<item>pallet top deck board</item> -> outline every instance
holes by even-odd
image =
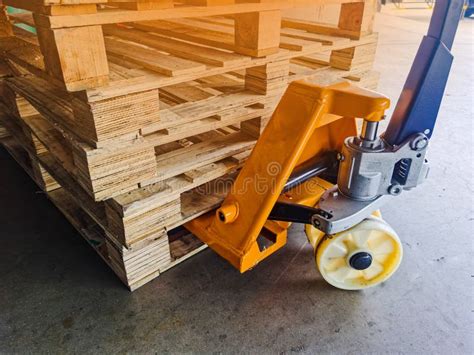
[[[109,38],[105,39],[106,50],[111,53],[133,63],[143,66],[143,67],[167,76],[176,76],[189,74],[205,70],[205,66],[199,63],[165,54],[156,50],[147,48],[128,42],[119,41]]]
[[[38,14],[36,19],[38,24],[44,27],[55,28],[77,27],[118,23],[125,22],[133,22],[170,19],[202,17],[267,11],[278,10],[282,10],[313,5],[352,3],[365,2],[358,0],[295,0],[281,1],[275,0],[274,2],[252,3],[242,3],[214,6],[186,6],[154,10],[148,10],[138,11],[113,8],[107,8],[101,9],[95,14],[52,16],[42,15]],[[15,6],[15,0],[7,0],[3,2],[8,5]]]
[[[105,35],[115,36],[126,40],[138,42],[144,45],[171,53],[179,57],[183,57],[205,63],[222,67],[226,67],[230,65],[238,65],[242,63],[249,62],[252,58],[237,54],[191,43],[178,40],[156,34],[138,30],[131,27],[127,28],[122,28],[112,25],[108,25],[103,28]]]

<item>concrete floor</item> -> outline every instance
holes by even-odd
[[[385,216],[404,240],[405,258],[397,274],[385,285],[362,292],[343,292],[326,285],[315,269],[311,247],[306,243],[301,227],[294,227],[286,248],[251,272],[241,276],[209,249],[166,273],[134,293],[129,293],[107,267],[5,152],[0,150],[0,271],[0,353],[192,352],[297,353],[437,353],[464,354],[473,353],[473,209],[473,50],[474,21],[463,21],[454,50],[456,60],[430,154],[432,165],[431,179],[422,187],[401,197],[395,205],[383,208]],[[399,11],[381,14],[377,21],[381,37],[376,66],[382,73],[380,91],[396,99],[422,35],[426,29],[429,11]]]

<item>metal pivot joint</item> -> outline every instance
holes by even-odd
[[[369,216],[392,196],[398,196],[405,190],[411,189],[422,183],[427,177],[430,168],[425,158],[448,78],[453,57],[450,52],[458,25],[462,9],[463,0],[446,0],[437,2],[427,36],[424,37],[390,123],[384,135],[378,136],[378,120],[364,120],[360,137],[350,137],[345,140],[340,156],[337,190],[327,192],[321,199],[318,207],[331,215],[329,219],[322,216],[315,216],[320,230],[330,234],[340,232],[353,226]]]
[[[382,138],[378,138],[380,142],[372,149],[358,143],[358,139],[353,137],[347,138],[343,147],[342,152],[344,159],[340,164],[338,178],[339,191],[345,196],[358,201],[370,201],[382,195],[399,195],[402,191],[411,189],[422,183],[427,176],[429,168],[425,158],[429,143],[428,138],[421,133],[411,137],[400,146],[389,146]]]
[[[348,229],[361,222],[393,197],[401,194],[403,190],[409,190],[421,184],[427,177],[429,170],[429,166],[425,157],[427,152],[429,139],[422,134],[416,134],[399,147],[389,146],[381,137],[379,144],[375,145],[373,149],[363,146],[361,137],[353,137],[347,138],[342,150],[343,158],[340,162],[338,178],[338,185],[324,194],[321,198],[318,206],[320,210],[325,211],[331,218],[319,213],[314,215],[313,225],[328,234],[334,234]]]

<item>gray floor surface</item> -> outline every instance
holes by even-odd
[[[474,21],[462,21],[454,50],[456,59],[430,153],[432,165],[431,179],[426,184],[383,209],[384,216],[401,235],[405,251],[404,261],[397,274],[382,286],[362,292],[343,292],[327,286],[315,269],[311,247],[307,244],[301,227],[293,227],[287,247],[247,274],[241,275],[209,249],[176,267],[134,293],[129,293],[115,276],[6,153],[0,149],[0,353],[136,353],[190,352],[257,353],[343,353],[473,354],[473,115]],[[384,11],[377,19],[380,42],[376,67],[383,73],[379,90],[393,99],[397,98],[420,40],[427,27],[430,12],[413,10]]]

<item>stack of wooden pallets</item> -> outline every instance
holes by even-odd
[[[175,2],[168,0],[30,0],[4,0],[0,16],[0,141],[22,165],[70,221],[98,252],[130,289],[135,289],[206,246],[179,227],[184,223],[216,207],[223,199],[235,174],[245,161],[289,82],[302,79],[325,85],[344,78],[372,88],[377,85],[377,75],[372,69],[378,34],[372,32],[374,1],[357,2],[338,0],[321,2],[333,2],[337,8],[337,24],[323,24],[281,16],[290,8],[318,3],[313,1],[260,1],[194,0]],[[4,5],[28,10],[24,13],[7,16]],[[17,24],[26,24],[35,28],[35,33],[24,30]]]

